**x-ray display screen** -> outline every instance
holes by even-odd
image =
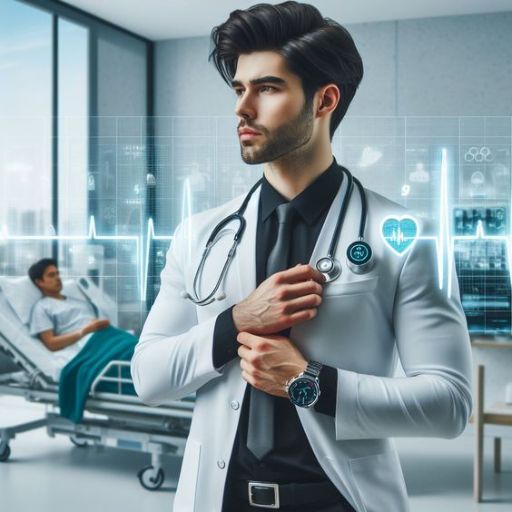
[[[492,208],[454,208],[454,236],[463,236],[468,238],[455,240],[455,260],[462,305],[465,312],[470,332],[482,334],[511,334],[511,290],[506,241],[485,238],[507,234],[506,207],[494,207]],[[475,238],[479,221],[481,221],[483,233],[482,238]]]
[[[475,235],[476,233],[478,222],[481,221],[484,232],[486,236],[495,235],[506,235],[506,207],[495,207],[491,208],[454,208],[454,235]]]

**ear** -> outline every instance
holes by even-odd
[[[318,108],[318,113],[322,115],[326,115],[330,112],[335,110],[340,100],[340,91],[337,85],[332,83],[323,87],[320,91],[320,104]]]

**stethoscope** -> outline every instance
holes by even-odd
[[[203,306],[209,304],[215,300],[224,300],[227,296],[222,292],[214,297],[226,274],[236,252],[236,248],[242,237],[246,227],[246,222],[243,216],[251,196],[262,182],[263,177],[252,186],[239,209],[219,222],[213,230],[206,243],[200,263],[194,277],[193,285],[194,299],[185,289],[181,293],[182,298],[189,299],[197,305]],[[373,266],[374,261],[371,246],[364,239],[364,233],[366,225],[367,209],[366,195],[363,187],[357,178],[354,178],[346,168],[339,166],[347,178],[347,189],[343,199],[336,226],[332,237],[327,256],[318,259],[316,267],[325,277],[327,282],[332,282],[340,277],[342,270],[341,263],[334,257],[339,237],[355,182],[361,198],[361,212],[358,239],[349,245],[346,252],[347,265],[351,271],[357,274],[367,273]],[[223,227],[232,221],[239,221],[239,227],[234,236],[232,245],[227,258],[215,287],[207,297],[200,299],[197,293],[197,280],[203,269],[207,257],[216,240],[217,236]]]

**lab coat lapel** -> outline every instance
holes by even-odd
[[[237,248],[235,258],[237,270],[239,290],[239,300],[245,299],[256,287],[256,233],[258,218],[258,208],[261,189],[260,185],[253,194],[247,206],[244,216],[246,220],[246,228],[241,241]],[[343,198],[347,190],[347,182],[348,182],[345,175],[342,183],[331,205],[317,240],[310,259],[309,264],[315,269],[318,258],[328,255],[329,245],[336,226]]]
[[[336,225],[340,212],[342,202],[347,190],[348,180],[345,174],[334,200],[332,202],[325,220],[318,237],[310,259],[309,264],[315,269],[318,259],[328,256],[329,245],[335,232]]]
[[[323,338],[322,334],[328,326],[328,318],[322,316],[323,320],[320,322],[320,315],[308,321],[300,323],[292,327],[290,333],[290,338],[305,357],[309,359],[314,356],[317,360],[324,360],[322,352],[329,346],[322,343],[311,343],[312,338],[318,340]],[[336,224],[339,217],[342,202],[347,192],[347,180],[345,175],[342,183],[331,205],[313,250],[309,263],[314,269],[319,258],[326,257],[329,251],[329,246],[336,228]],[[334,254],[343,246],[342,233],[340,232],[339,242]],[[347,215],[352,203],[351,201],[347,210]],[[324,286],[332,286],[332,284],[325,284]]]
[[[235,259],[237,268],[239,300],[244,300],[256,287],[256,233],[258,218],[258,209],[261,187],[260,185],[252,195],[245,211],[244,216],[246,223],[245,231],[237,248]]]

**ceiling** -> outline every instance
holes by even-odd
[[[230,12],[236,9],[244,9],[259,2],[259,0],[250,1],[244,0],[143,0],[64,0],[69,4],[153,41],[209,35],[212,28],[226,20]],[[313,0],[306,2],[316,6],[324,16],[332,18],[343,24],[396,20],[443,16],[512,11],[512,0],[354,0]],[[268,3],[275,4],[282,2],[269,0]]]

